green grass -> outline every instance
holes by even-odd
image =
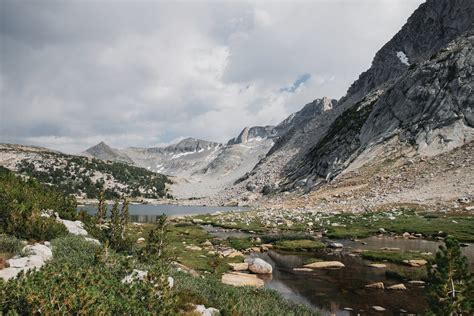
[[[312,251],[319,250],[325,248],[325,245],[319,241],[303,239],[304,240],[285,240],[277,241],[275,245],[275,248],[279,250],[288,251]]]
[[[383,212],[367,212],[360,214],[340,214],[330,218],[331,222],[337,222],[346,226],[329,226],[327,234],[329,238],[343,239],[352,238],[365,238],[377,234],[380,228],[384,228],[386,231],[401,234],[405,232],[414,233],[419,233],[428,239],[436,237],[441,230],[443,236],[451,235],[460,241],[466,242],[470,242],[474,241],[474,217],[442,215],[432,213],[418,214],[413,210],[402,210],[402,214],[393,219],[389,219]]]
[[[406,268],[402,267],[398,268],[394,267],[390,267],[390,269],[386,270],[385,274],[387,278],[389,278],[398,280],[402,281],[407,280],[417,280],[428,281],[427,278],[427,270],[425,267],[413,268]]]
[[[227,241],[231,247],[238,250],[242,250],[254,247],[254,245],[251,240],[250,238],[228,238]]]
[[[386,261],[395,263],[402,264],[404,260],[410,260],[421,259],[428,260],[432,258],[431,256],[423,255],[417,252],[399,251],[394,251],[372,250],[368,250],[361,253],[361,257],[368,260],[380,262],[378,261]]]
[[[174,276],[176,280],[176,288],[178,292],[178,301],[181,309],[191,311],[191,303],[196,304],[203,304],[208,307],[214,307],[219,309],[222,315],[266,315],[270,316],[277,315],[317,315],[317,313],[304,306],[293,303],[283,298],[276,291],[265,289],[257,289],[249,287],[234,287],[227,285],[221,283],[219,279],[212,276],[204,278],[197,278],[191,277],[182,273],[176,273]]]

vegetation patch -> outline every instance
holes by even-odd
[[[399,264],[403,264],[405,260],[417,260],[421,259],[428,260],[432,259],[432,256],[424,255],[418,252],[402,251],[395,251],[373,250],[362,251],[361,258],[373,261],[386,261],[395,263]]]
[[[275,248],[279,250],[288,251],[312,251],[319,250],[325,248],[325,245],[321,242],[319,241],[303,239],[304,240],[285,240],[277,241],[275,245]]]
[[[222,315],[314,315],[318,314],[303,305],[299,305],[282,298],[277,292],[266,289],[257,289],[249,287],[233,287],[228,285],[222,284],[218,278],[212,276],[204,278],[194,278],[182,273],[178,273],[174,275],[176,279],[177,294],[181,309],[185,309],[191,303],[198,302],[207,306],[215,307],[219,308]]]

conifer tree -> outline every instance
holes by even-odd
[[[121,211],[121,227],[122,231],[121,232],[121,237],[123,241],[125,239],[126,229],[128,225],[129,217],[129,202],[127,198],[125,196],[123,199],[123,203]]]
[[[427,289],[430,308],[432,315],[443,316],[449,316],[474,315],[474,287],[473,278],[468,269],[468,265],[467,258],[461,254],[460,246],[457,240],[451,237],[447,237],[444,246],[440,246],[440,250],[436,254],[434,264],[428,263],[428,275],[429,283]]]
[[[109,237],[110,243],[112,248],[116,248],[119,246],[122,232],[121,225],[121,220],[119,210],[119,204],[118,200],[115,200],[114,204],[111,210]]]
[[[105,220],[106,216],[107,209],[107,205],[105,200],[104,191],[100,191],[99,194],[98,200],[99,200],[98,204],[97,217],[97,223],[101,226]]]

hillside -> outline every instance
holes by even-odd
[[[337,180],[339,175],[357,170],[366,164],[382,164],[386,161],[401,161],[405,157],[430,157],[445,153],[449,156],[453,149],[470,143],[474,138],[472,113],[474,105],[472,70],[474,62],[472,49],[474,40],[473,32],[474,6],[472,1],[457,0],[448,2],[440,1],[427,1],[418,8],[399,32],[376,53],[371,67],[352,84],[343,98],[327,107],[326,111],[304,124],[299,124],[280,138],[262,161],[233,187],[222,191],[215,203],[222,203],[233,199],[247,202],[262,199],[263,193],[284,199],[294,198],[299,194],[318,190]],[[458,172],[472,175],[472,170],[461,166]],[[460,198],[466,193],[458,192],[456,196],[450,195],[449,200]],[[471,183],[462,182],[469,190],[474,191]],[[407,181],[415,180],[418,174],[412,173]],[[280,195],[285,191],[294,193],[285,196]],[[472,146],[464,146],[465,150],[472,151]],[[405,202],[416,202],[412,196]]]
[[[63,193],[75,195],[82,198],[96,198],[100,190],[104,190],[107,198],[117,198],[123,195],[134,197],[153,198],[162,198],[167,195],[166,185],[169,181],[167,177],[144,169],[117,162],[110,162],[78,156],[69,155],[39,147],[5,144],[0,144],[0,165],[25,176],[36,178],[42,183],[57,186]]]

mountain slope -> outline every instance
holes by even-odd
[[[281,137],[263,160],[234,187],[223,192],[221,202],[235,197],[256,198],[244,189],[257,185],[265,193],[302,188],[307,192],[316,186],[332,179],[345,170],[355,170],[389,149],[394,139],[402,146],[406,145],[415,150],[416,154],[433,155],[441,153],[470,142],[472,138],[472,89],[472,33],[474,17],[474,2],[464,0],[442,1],[429,0],[418,8],[399,32],[377,52],[370,68],[359,77],[349,88],[347,94],[327,111],[296,127]]]
[[[65,154],[45,148],[10,144],[0,144],[0,166],[3,166],[24,176],[37,178],[41,183],[56,186],[65,193],[84,198],[97,198],[99,191],[105,190],[106,199],[117,198],[123,195],[134,197],[159,198],[167,195],[166,184],[170,182],[167,177],[141,168],[118,162],[105,161],[93,158]]]

